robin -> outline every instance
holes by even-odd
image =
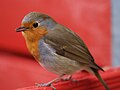
[[[66,27],[58,23],[53,19],[49,16],[45,14],[37,12],[31,12],[25,16],[22,21],[21,27],[20,27],[15,30],[18,32],[22,32],[23,35],[25,39],[27,47],[30,52],[37,61],[40,64],[44,67],[49,71],[59,75],[59,77],[47,83],[39,84],[36,85],[41,86],[50,86],[54,88],[54,89],[56,88],[52,86],[52,83],[56,81],[56,80],[60,80],[64,75],[70,75],[69,79],[70,79],[72,74],[79,70],[80,71],[84,70],[89,72],[95,75],[98,79],[103,85],[106,89],[106,90],[110,90],[106,83],[104,81],[101,77],[98,71],[99,70],[104,71],[102,68],[95,63],[94,59],[89,51],[87,47],[81,38],[75,33]]]

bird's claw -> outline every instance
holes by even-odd
[[[47,83],[35,83],[36,86],[41,87],[51,86],[51,84]]]
[[[68,81],[72,79],[70,78],[63,78],[60,80],[64,81]]]
[[[61,80],[66,81],[73,79],[72,78],[71,74],[70,76],[63,78],[61,78]]]
[[[54,89],[52,90],[56,90],[56,89],[51,83],[35,83],[36,86],[41,87],[50,87]]]

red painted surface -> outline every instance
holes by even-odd
[[[75,82],[69,81],[62,81],[52,85],[54,85],[54,88],[55,86],[57,90],[105,90],[105,89],[102,85],[94,76],[87,73],[77,73],[75,77],[74,78],[79,81]],[[120,75],[120,68],[115,68],[117,69],[111,69],[103,73],[104,72],[99,73],[101,74],[103,78],[106,82],[110,89],[111,90],[118,90],[120,89],[120,85],[119,81],[120,83],[120,77],[119,79]],[[29,87],[21,88],[15,90],[54,90],[50,87],[43,87],[31,86]]]
[[[29,58],[29,54],[26,47],[25,42],[21,34],[15,32],[15,28],[19,27],[22,19],[26,14],[32,11],[36,11],[45,13],[49,15],[55,19],[58,22],[68,27],[72,30],[74,31],[84,40],[95,59],[95,60],[98,64],[102,66],[106,66],[111,65],[111,35],[110,26],[111,28],[110,22],[111,24],[110,17],[111,19],[110,10],[110,0],[58,0],[27,0],[29,1],[23,0],[2,0],[0,4],[0,41],[0,81],[1,79],[0,86],[0,90],[9,90],[22,87],[29,86],[33,85],[36,82],[46,82],[56,77],[56,76],[48,72],[43,70],[37,63]]]

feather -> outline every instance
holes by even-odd
[[[86,66],[94,68],[98,70],[99,70],[99,69],[103,71],[102,67],[101,69],[96,63],[95,65],[94,59],[90,53],[88,49],[80,37],[73,32],[67,28],[59,24],[57,24],[52,30],[48,30],[48,33],[44,38],[45,43],[49,44],[54,50],[55,48],[56,54],[58,54],[62,56],[66,57],[72,60],[74,60],[80,63],[86,64]]]

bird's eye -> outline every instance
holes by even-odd
[[[38,27],[38,23],[36,21],[33,25],[34,28]]]

